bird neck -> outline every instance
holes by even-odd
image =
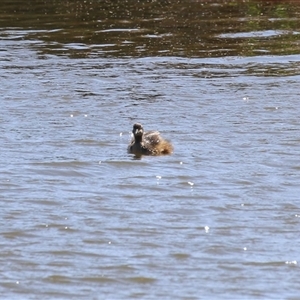
[[[135,136],[135,142],[137,143],[141,143],[142,139],[142,135],[137,135],[139,136]]]

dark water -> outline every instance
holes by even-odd
[[[300,153],[299,114],[300,6],[297,2],[281,1],[246,2],[202,1],[63,1],[2,1],[0,5],[0,52],[1,104],[0,123],[1,133],[0,174],[1,223],[0,294],[5,299],[299,299],[299,279]],[[142,122],[146,130],[156,129],[173,142],[175,150],[172,156],[135,158],[126,152],[132,126],[135,121]]]

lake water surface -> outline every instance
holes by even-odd
[[[300,126],[299,122],[300,70],[300,6],[295,2],[283,1],[241,2],[207,1],[152,2],[118,1],[77,1],[60,3],[53,0],[46,4],[42,1],[32,1],[31,5],[5,0],[0,6],[0,55],[1,101],[0,126],[1,130],[0,175],[1,222],[0,293],[3,299],[299,299],[300,193]],[[172,156],[136,158],[126,151],[133,122],[141,122],[147,130],[158,130],[173,143],[175,150]]]

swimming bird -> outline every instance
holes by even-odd
[[[143,125],[139,123],[135,123],[132,130],[133,136],[131,142],[128,147],[128,152],[138,155],[164,155],[173,153],[173,148],[172,144],[168,141],[162,138],[158,131],[154,131],[144,132]]]

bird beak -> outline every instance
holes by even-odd
[[[138,134],[142,133],[142,129],[136,129],[134,133],[135,135]]]

